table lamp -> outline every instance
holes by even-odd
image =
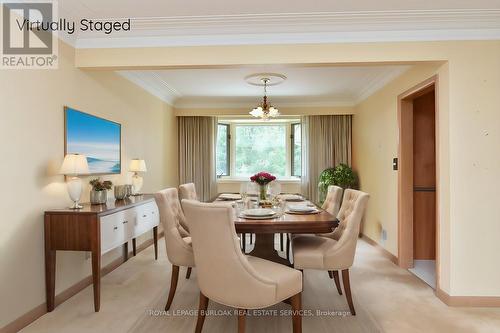
[[[132,159],[130,163],[129,170],[135,173],[134,174],[132,178],[133,191],[133,195],[141,195],[140,191],[143,185],[143,178],[137,173],[142,172],[147,172],[146,164],[144,160],[142,159]]]
[[[84,207],[78,204],[81,197],[82,189],[82,182],[80,178],[77,177],[80,175],[89,174],[89,169],[86,157],[84,155],[76,154],[67,154],[64,159],[63,163],[60,170],[60,174],[67,176],[67,185],[68,193],[74,204],[69,209],[80,209]]]

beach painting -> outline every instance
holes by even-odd
[[[65,108],[65,154],[81,154],[86,156],[91,174],[121,174],[121,125],[117,123],[66,107]]]

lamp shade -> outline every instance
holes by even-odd
[[[69,176],[75,176],[89,173],[89,169],[86,157],[85,155],[75,154],[67,154],[64,159],[63,163],[60,170],[60,174],[63,174]]]
[[[129,170],[133,172],[146,172],[147,170],[146,164],[144,160],[140,159],[132,159],[130,163]]]

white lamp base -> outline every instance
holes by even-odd
[[[142,189],[143,183],[143,178],[136,173],[132,176],[132,179],[133,191],[132,195],[137,196],[141,195],[140,190]]]
[[[67,187],[68,193],[70,197],[73,202],[73,205],[68,208],[73,209],[81,209],[84,207],[78,204],[81,197],[82,189],[82,180],[77,177],[71,177],[67,182]]]

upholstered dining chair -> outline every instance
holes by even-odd
[[[301,304],[302,276],[301,272],[289,267],[259,258],[245,255],[241,251],[234,224],[234,211],[230,205],[219,203],[202,203],[192,200],[183,200],[182,204],[191,233],[195,262],[197,269],[200,292],[198,319],[195,332],[201,332],[205,318],[205,314],[209,300],[238,309],[238,332],[244,332],[246,310],[253,309],[265,308],[284,301],[289,301],[293,309],[293,332],[301,332]]]
[[[322,236],[307,236],[298,235],[292,239],[294,267],[298,269],[315,269],[328,271],[331,277],[333,277],[339,294],[342,294],[338,275],[338,271],[342,272],[343,285],[347,301],[352,315],[356,314],[352,299],[349,275],[349,269],[353,264],[361,220],[365,212],[369,196],[367,193],[350,189],[346,189],[344,193],[343,201],[338,215],[339,225],[328,237]]]
[[[343,189],[341,187],[333,185],[329,185],[328,188],[326,199],[322,205],[322,209],[326,210],[326,211],[334,216],[337,216],[341,206]]]
[[[188,184],[183,184],[179,186],[179,194],[180,200],[186,199],[193,200],[198,200],[195,184],[193,183],[186,183]]]
[[[189,279],[192,267],[194,267],[194,255],[191,243],[191,238],[187,232],[181,225],[181,221],[185,224],[185,217],[180,204],[177,188],[168,188],[155,193],[154,197],[159,209],[160,219],[164,230],[167,256],[172,265],[171,284],[165,310],[169,310],[173,300],[178,282],[179,266],[187,267],[186,279]]]
[[[329,185],[326,198],[321,208],[334,216],[337,216],[341,206],[343,189],[340,187],[333,185]],[[290,257],[290,250],[291,240],[298,235],[293,235],[287,234],[286,251],[286,256],[288,261]],[[320,236],[329,236],[329,233],[325,234],[317,234]],[[283,244],[281,249],[283,252]],[[328,274],[332,277],[331,273]]]

